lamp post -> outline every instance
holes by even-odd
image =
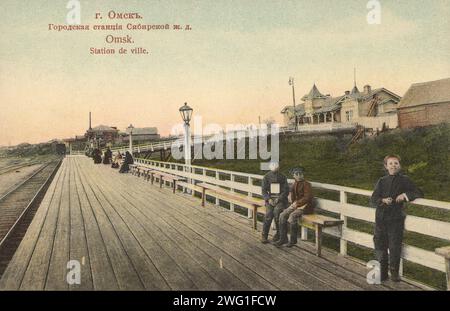
[[[132,133],[134,128],[132,124],[130,124],[128,128],[127,128],[129,132],[129,151],[131,155],[133,155],[132,140]]]
[[[294,80],[293,76],[292,78],[291,76],[289,79],[289,85],[293,86],[292,87],[293,99],[293,106],[294,114],[295,124],[294,128],[296,132],[298,128],[298,125],[296,109],[295,98]]]
[[[185,103],[179,110],[182,118],[184,122],[184,126],[185,134],[184,142],[185,164],[187,165],[191,165],[191,156],[190,135],[190,121],[192,116],[193,110],[192,108],[187,105],[187,103]]]
[[[185,134],[184,141],[184,146],[185,162],[186,168],[185,166],[185,171],[190,172],[191,158],[190,132],[190,121],[192,117],[193,109],[186,104],[188,103],[186,103],[179,109],[184,125]],[[187,179],[187,183],[191,183],[191,179]],[[192,192],[193,196],[194,192]]]

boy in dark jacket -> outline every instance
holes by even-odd
[[[407,176],[400,173],[400,157],[395,155],[389,155],[384,158],[384,165],[388,174],[378,180],[371,198],[371,205],[376,208],[375,230],[374,237],[375,255],[380,264],[381,281],[388,280],[388,269],[391,273],[391,279],[396,282],[400,282],[399,270],[405,218],[406,214],[404,210],[404,202],[412,201],[423,196],[422,191],[416,187],[413,183]]]
[[[288,201],[289,187],[286,176],[279,172],[279,164],[274,162],[270,163],[270,171],[264,177],[262,183],[262,195],[265,201],[266,211],[264,219],[261,242],[265,244],[268,243],[268,235],[271,224],[274,219],[276,228],[276,233],[273,238],[273,242],[276,242],[279,238],[279,216],[283,210],[287,207]]]

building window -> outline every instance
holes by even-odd
[[[351,122],[353,117],[353,110],[349,110],[351,111],[346,111],[346,120],[347,122]]]

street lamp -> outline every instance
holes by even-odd
[[[132,142],[132,133],[134,128],[132,124],[131,123],[127,129],[129,132],[129,151],[131,155],[133,155]]]
[[[179,110],[182,118],[184,122],[185,138],[184,142],[185,158],[185,164],[187,165],[191,165],[191,157],[190,136],[190,129],[189,127],[191,118],[192,118],[193,109],[186,104],[188,103],[185,103]]]
[[[188,103],[185,103],[179,110],[183,120],[185,124],[189,125],[192,115],[193,111],[193,109],[186,104]]]
[[[292,87],[293,97],[293,104],[294,116],[295,122],[295,126],[294,128],[296,132],[297,130],[297,117],[295,100],[295,94],[294,83],[294,79],[295,78],[291,77],[289,79],[289,85],[293,86]]]
[[[184,143],[185,165],[185,171],[188,173],[192,172],[191,171],[190,164],[191,166],[191,155],[190,134],[190,130],[189,125],[192,117],[193,111],[193,109],[186,104],[188,103],[184,103],[184,105],[179,109],[182,119],[184,123],[185,136]],[[186,188],[185,187],[184,191],[193,195],[194,195],[194,192],[189,192],[191,191]],[[192,181],[188,178],[186,183],[190,184]]]

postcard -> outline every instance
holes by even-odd
[[[213,1],[175,0],[95,0],[20,1],[4,0],[2,4],[0,63],[0,292],[17,291],[132,291],[158,293],[173,310],[185,308],[281,307],[296,293],[310,291],[444,291],[449,289],[450,231],[450,56],[450,0],[383,0],[314,1],[306,0]]]

